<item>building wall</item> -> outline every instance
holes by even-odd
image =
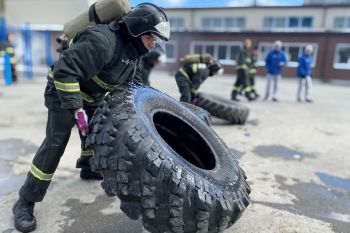
[[[350,4],[350,0],[304,0],[304,4],[306,5],[311,4]]]
[[[3,16],[4,8],[4,0],[0,0],[0,15]]]
[[[325,18],[325,28],[327,28],[329,30],[334,30],[334,20],[335,18],[340,16],[345,17],[350,17],[350,8],[346,9],[345,9],[341,7],[337,8],[328,8],[327,10],[327,14]]]
[[[345,79],[350,80],[350,67],[348,66],[347,65],[347,69],[336,69],[334,66],[334,61],[335,57],[334,56],[336,48],[340,43],[345,44],[347,44],[350,51],[350,38],[349,34],[338,33],[336,34],[325,34],[324,54],[322,57],[323,63],[320,64],[321,69],[320,69],[322,73],[325,77],[328,77],[334,79]],[[349,58],[348,63],[349,65],[350,59],[350,58]]]
[[[317,48],[315,72],[315,77],[322,79],[350,79],[350,59],[346,61],[348,55],[342,56],[342,63],[334,65],[335,55],[341,46],[343,54],[350,50],[350,33],[330,33],[334,28],[334,18],[341,16],[349,17],[350,5],[340,7],[334,6],[324,6],[293,7],[234,7],[203,9],[166,9],[169,18],[183,18],[184,23],[181,30],[173,31],[171,40],[168,46],[172,52],[166,55],[171,56],[164,68],[176,71],[179,65],[179,59],[195,49],[194,42],[215,44],[216,51],[219,55],[219,49],[226,46],[226,50],[232,47],[239,48],[245,38],[251,38],[254,44],[259,46],[260,57],[264,56],[260,50],[266,49],[276,40],[282,40],[289,49],[298,49],[300,54],[302,47],[310,43],[314,44]],[[32,24],[47,25],[59,24],[61,25],[88,8],[93,1],[89,0],[4,0],[5,16],[9,24],[21,25],[28,22]],[[282,17],[303,16],[313,16],[313,28],[285,28],[268,31],[263,28],[264,16]],[[202,17],[240,17],[245,17],[246,26],[243,30],[233,31],[216,31],[202,27]],[[43,44],[44,32],[36,31],[33,35],[32,46],[33,54],[40,56],[38,63],[44,61],[45,56],[43,48],[39,45]],[[224,65],[227,73],[235,74],[235,60],[230,58],[225,60]],[[53,29],[51,42],[54,61],[57,57],[55,38],[62,33]],[[295,76],[295,70],[296,62],[289,64],[284,73],[285,76]],[[258,71],[261,76],[265,74],[264,67],[259,67]],[[21,45],[21,34],[18,30],[18,44]],[[24,49],[18,49],[19,53]],[[349,29],[345,28],[344,32]]]
[[[34,24],[47,24],[45,25],[54,24],[63,24],[76,16],[80,13],[87,10],[90,2],[87,0],[22,0],[5,0],[5,16],[9,24],[14,24],[19,25],[27,23]]]
[[[220,42],[241,42],[245,39],[248,38],[252,39],[254,45],[260,45],[266,43],[272,43],[276,40],[282,40],[284,44],[297,44],[306,45],[311,43],[316,45],[317,49],[317,53],[315,59],[314,78],[325,80],[330,79],[346,79],[350,80],[350,67],[347,69],[335,69],[333,65],[336,47],[340,43],[350,43],[350,34],[338,33],[277,33],[255,32],[225,33],[193,32],[176,32],[172,34],[171,41],[176,44],[177,56],[174,61],[163,66],[163,69],[167,69],[175,72],[179,67],[181,65],[180,58],[190,53],[191,44],[195,41],[204,41],[208,42],[212,41],[216,43]],[[296,77],[296,66],[291,67],[286,67],[283,73],[285,77]],[[224,65],[225,73],[235,75],[235,65]],[[266,73],[264,66],[258,66],[258,75],[265,75]]]
[[[326,20],[331,22],[335,14],[339,14],[340,10],[344,15],[344,8],[335,8],[337,9],[320,7],[307,7],[303,8],[299,7],[285,7],[287,8],[279,7],[239,7],[235,8],[190,9],[166,9],[167,14],[174,16],[183,17],[186,24],[187,29],[191,31],[196,30],[203,30],[201,23],[203,17],[224,17],[241,16],[246,18],[246,28],[243,30],[248,30],[259,31],[264,29],[263,26],[264,17],[268,16],[277,17],[282,16],[286,17],[297,16],[309,16],[313,17],[313,25],[311,30],[327,30],[332,29],[334,23],[329,23],[325,25]],[[326,13],[330,12],[329,17]]]
[[[184,11],[181,10],[177,11],[167,11],[167,15],[169,18],[174,17],[178,17],[183,18],[184,22],[184,27],[188,29],[189,29],[193,27],[192,11]]]

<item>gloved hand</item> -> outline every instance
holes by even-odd
[[[83,109],[80,109],[75,112],[75,118],[77,121],[77,126],[79,129],[82,135],[85,136],[89,133],[88,121],[88,117]]]
[[[198,93],[191,90],[191,103],[194,105],[196,105],[199,99],[198,97]]]
[[[198,101],[198,99],[199,98],[195,97],[191,99],[191,103],[194,105],[196,105]]]

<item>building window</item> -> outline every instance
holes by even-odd
[[[235,59],[236,61],[237,54],[242,47],[242,42],[235,42],[219,41],[221,42],[215,41],[193,41],[191,44],[190,48],[190,52],[199,54],[210,53],[213,57],[214,59],[219,61],[221,64],[228,65],[235,65],[236,63]]]
[[[335,54],[334,59],[333,68],[338,69],[350,69],[350,43],[344,44],[346,43],[338,43],[336,46]]]
[[[276,17],[266,16],[268,17],[264,17],[263,24],[263,28],[268,29],[272,29],[291,28],[295,29],[296,28],[311,28],[313,23],[313,17],[309,16],[292,16],[288,17],[280,16]]]
[[[203,30],[225,31],[236,30],[240,30],[244,29],[246,25],[246,21],[245,17],[203,17],[201,21],[201,26]]]
[[[309,43],[291,43],[285,42],[287,43],[283,43],[283,47],[282,49],[285,53],[287,61],[287,67],[297,67],[298,65],[298,59],[302,54],[304,50],[304,49]],[[261,42],[263,43],[259,43],[258,50],[258,60],[257,64],[261,66],[265,66],[265,59],[267,55],[273,48],[273,43]],[[310,43],[313,47],[313,62],[312,67],[316,66],[316,61],[318,49],[318,44],[312,43]]]
[[[312,27],[312,23],[313,19],[312,17],[303,17],[302,20],[302,24],[301,26],[303,27],[310,28]]]
[[[165,43],[165,49],[166,59],[166,63],[175,63],[177,60],[177,43],[173,41],[170,41]]]
[[[171,30],[173,31],[184,30],[185,26],[184,28],[184,18],[180,17],[169,17],[169,21]]]
[[[334,28],[339,29],[345,29],[350,28],[350,17],[335,17],[334,20]]]

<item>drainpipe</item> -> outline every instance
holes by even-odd
[[[326,82],[330,82],[329,77],[326,77],[325,73],[326,69],[330,64],[327,64],[327,59],[330,55],[328,54],[329,44],[329,34],[327,31],[325,34],[325,44],[323,49],[323,53],[321,55],[321,60],[322,58],[320,69],[320,77],[321,81]]]
[[[33,77],[32,62],[31,43],[31,31],[30,26],[27,22],[22,29],[22,34],[24,42],[24,51],[23,55],[24,65],[24,74],[27,78],[32,79]]]
[[[49,67],[53,64],[51,52],[51,31],[48,31],[48,30],[44,32],[45,34],[45,47],[46,59],[46,63],[48,67],[49,65]]]

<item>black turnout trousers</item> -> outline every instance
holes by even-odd
[[[38,202],[42,201],[45,195],[54,173],[64,152],[70,137],[72,129],[76,123],[76,120],[72,111],[60,108],[61,109],[49,108],[48,111],[48,116],[46,128],[46,136],[40,147],[36,153],[32,162],[31,168],[24,183],[19,192],[20,197],[32,202]],[[88,151],[85,147],[85,143],[86,137],[82,136],[79,131],[81,139],[82,155]],[[90,108],[86,107],[85,110],[90,121],[96,108]],[[84,156],[84,158],[89,159],[89,156]],[[92,153],[87,153],[87,155],[92,155]]]

